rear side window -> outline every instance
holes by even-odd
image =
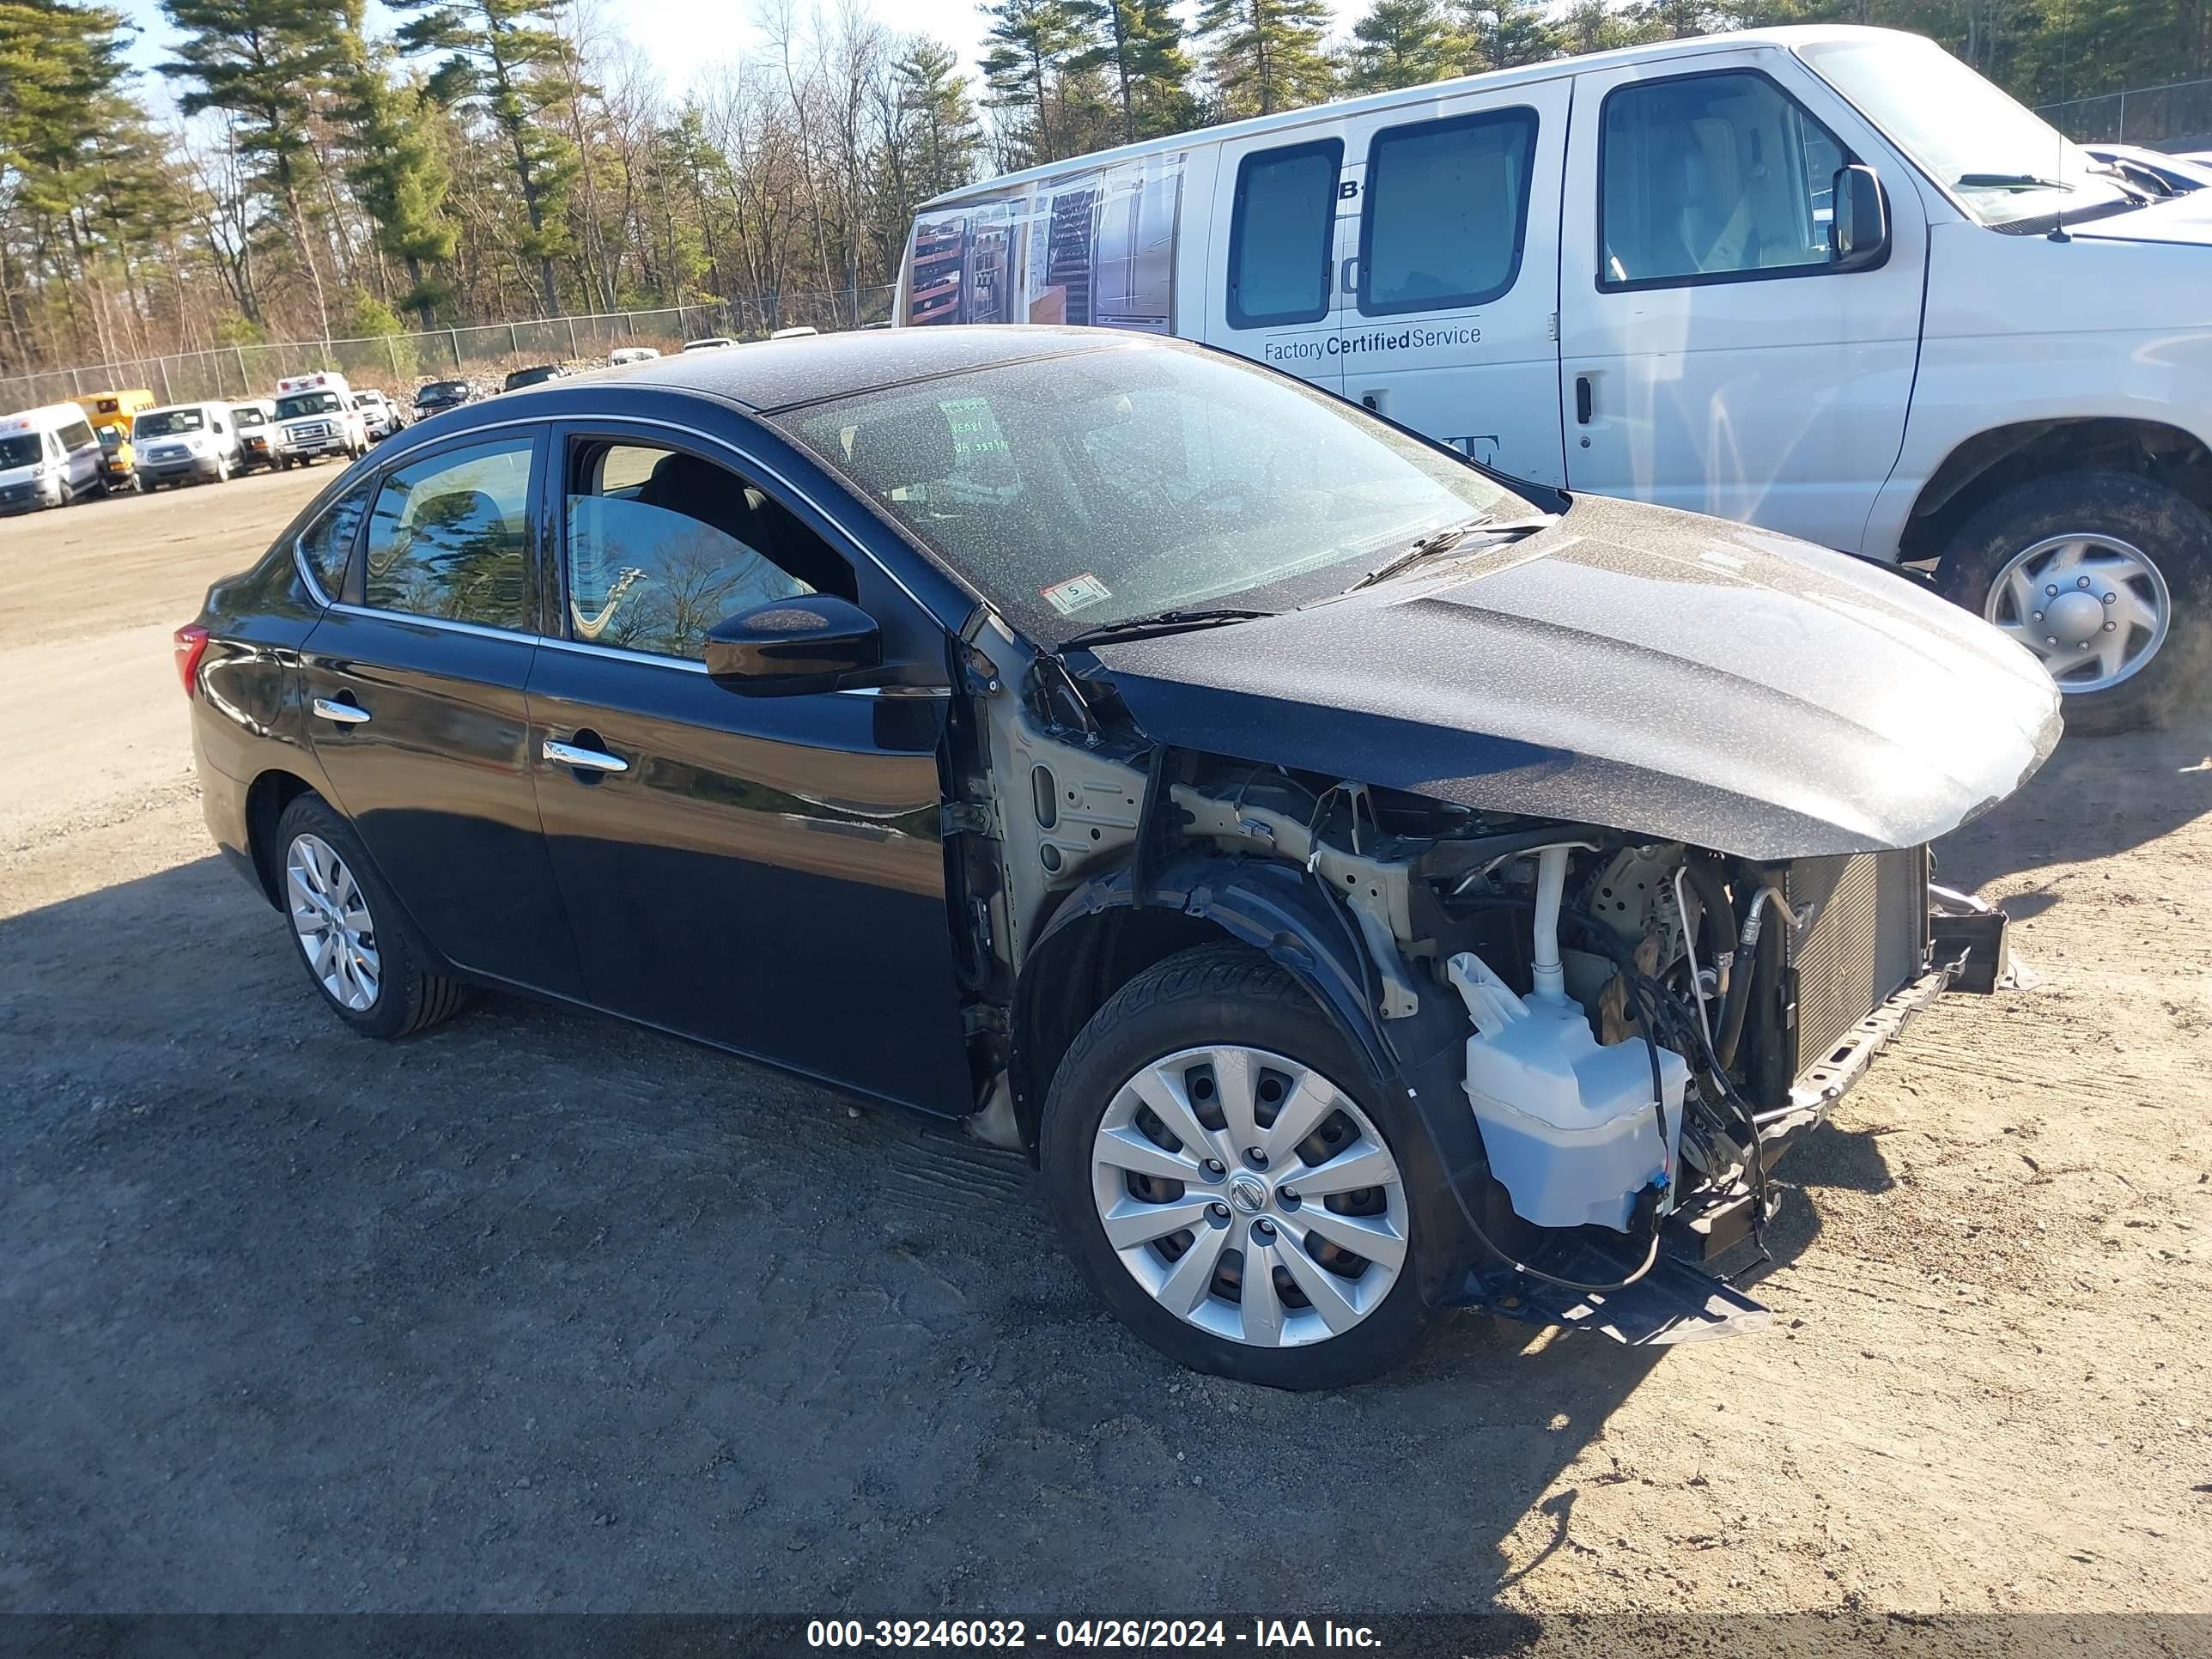
[[[364,602],[371,607],[505,629],[523,630],[530,625],[527,574],[532,441],[524,438],[445,452],[386,476],[369,517],[363,586]]]
[[[346,568],[369,497],[370,482],[365,481],[343,495],[297,539],[300,555],[327,599],[341,595]]]
[[[1359,310],[1369,316],[1486,304],[1509,292],[1516,276],[1523,245],[1537,125],[1535,112],[1523,107],[1386,129],[1376,135],[1370,148],[1361,234]]]
[[[1341,141],[1329,140],[1248,155],[1239,167],[1230,240],[1227,316],[1231,327],[1246,328],[1320,321],[1328,313],[1336,198],[1342,156]]]
[[[65,450],[73,451],[92,445],[95,441],[91,427],[85,420],[79,419],[62,428],[58,433]]]

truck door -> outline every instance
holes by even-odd
[[[1551,82],[1436,98],[1358,115],[1347,122],[1347,172],[1359,210],[1347,221],[1340,343],[1345,394],[1515,477],[1556,486],[1565,482],[1558,391],[1559,212],[1572,81],[1565,76]]]
[[[1919,201],[1904,168],[1849,107],[1785,53],[1752,49],[1699,58],[1694,73],[1680,73],[1677,60],[1579,75],[1563,225],[1560,391],[1570,487],[1716,514],[1856,551],[1869,511],[1900,448],[1917,359],[1926,232]],[[1873,268],[1836,270],[1829,239],[1834,172],[1853,161],[1875,165],[1884,182],[1893,240],[1887,258]]]
[[[1204,339],[1340,393],[1344,390],[1337,301],[1339,201],[1351,183],[1344,176],[1346,149],[1340,122],[1319,120],[1222,144],[1214,188],[1215,223],[1227,227],[1225,236],[1217,234],[1206,287]]]

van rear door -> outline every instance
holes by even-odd
[[[1350,184],[1343,174],[1346,150],[1341,120],[1320,120],[1223,143],[1214,188],[1215,234],[1205,284],[1203,339],[1341,393],[1344,387],[1337,313],[1337,220],[1340,199]]]
[[[1570,487],[1721,515],[1852,551],[1901,446],[1917,360],[1926,244],[1925,218],[1911,179],[1860,117],[1789,53],[1747,48],[1650,63],[1577,76],[1563,234],[1560,385]],[[1836,269],[1829,242],[1835,170],[1854,161],[1877,167],[1885,185],[1892,240],[1885,260],[1869,268]]]
[[[1558,398],[1559,211],[1572,81],[1565,76],[1548,82],[1424,99],[1364,113],[1347,122],[1347,173],[1358,207],[1344,252],[1340,342],[1346,395],[1518,478],[1557,486],[1565,482]]]

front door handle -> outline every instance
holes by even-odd
[[[1588,375],[1578,375],[1576,379],[1576,399],[1577,424],[1587,425],[1592,422],[1594,409],[1594,390],[1592,378]]]
[[[372,717],[368,711],[350,702],[344,702],[316,696],[311,704],[315,716],[342,725],[358,725],[368,722]]]
[[[619,757],[602,750],[548,738],[543,744],[543,756],[547,762],[577,770],[613,775],[626,773],[629,764]]]

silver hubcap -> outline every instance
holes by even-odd
[[[1402,1177],[1380,1133],[1351,1098],[1319,1072],[1266,1050],[1219,1046],[1184,1050],[1158,1060],[1124,1084],[1107,1109],[1093,1141],[1092,1176],[1097,1213],[1107,1239],[1137,1283],[1178,1318],[1214,1335],[1263,1347],[1301,1346],[1343,1334],[1381,1306],[1407,1261],[1410,1225]]]
[[[380,961],[376,945],[375,927],[364,896],[342,858],[320,837],[305,834],[292,840],[286,856],[287,893],[296,937],[311,968],[327,994],[344,1008],[364,1012],[375,1004],[380,983]]]
[[[2172,606],[2166,583],[2154,562],[2131,544],[2105,536],[2079,532],[2045,538],[2015,555],[1997,574],[1985,604],[1985,618],[2037,653],[2061,690],[2070,694],[2099,691],[2118,684],[2141,669],[2162,646],[2169,629]]]

